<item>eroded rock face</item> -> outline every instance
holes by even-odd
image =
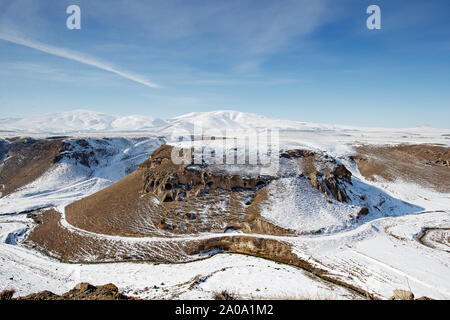
[[[211,172],[207,164],[197,165],[193,164],[187,165],[175,165],[171,160],[172,146],[164,145],[139,167],[144,173],[144,191],[154,193],[161,202],[180,201],[206,194],[214,194],[220,190],[225,191],[248,190],[255,191],[265,186],[277,177],[262,176],[250,177]],[[303,174],[307,176],[313,186],[318,190],[326,195],[330,195],[340,202],[347,202],[349,198],[346,193],[344,183],[351,183],[351,174],[342,164],[337,164],[335,160],[326,156],[319,155],[309,150],[294,149],[283,152],[279,157],[298,161],[303,170]]]
[[[0,140],[0,162],[2,162],[6,156],[7,153],[9,148],[8,149],[8,144],[5,140],[1,139]]]
[[[98,165],[98,161],[95,157],[96,152],[101,154],[106,152],[106,148],[98,148],[96,149],[89,144],[87,140],[83,139],[78,139],[74,140],[63,141],[61,146],[60,153],[55,158],[54,163],[59,162],[64,159],[72,159],[85,166],[89,167],[93,164]],[[97,140],[101,142],[103,140]]]
[[[150,192],[156,195],[161,202],[180,201],[207,194],[215,194],[219,191],[239,191],[248,190],[255,191],[269,183],[273,178],[268,176],[250,177],[235,176],[223,174],[216,174],[211,172],[206,164],[200,165],[191,164],[189,165],[176,165],[171,160],[171,156],[172,146],[165,145],[160,148],[146,161],[138,167],[143,171],[144,179],[144,191],[148,193]]]
[[[319,171],[312,172],[308,174],[308,177],[315,188],[326,195],[332,195],[336,199],[341,202],[346,202],[350,199],[347,194],[343,185],[343,182],[351,183],[351,174],[343,165],[339,165],[332,169],[328,167],[324,174],[323,172]]]
[[[351,173],[343,164],[337,164],[336,160],[331,158],[326,155],[320,155],[308,150],[302,150],[296,149],[287,151],[281,154],[281,158],[296,159],[303,170],[302,175],[306,175],[310,182],[317,190],[326,195],[330,195],[340,202],[346,202],[350,200],[346,192],[344,183],[348,183],[351,184]]]
[[[280,154],[280,157],[285,158],[291,159],[294,158],[300,158],[311,157],[315,156],[315,153],[313,151],[307,150],[297,149],[293,149],[295,150],[289,150],[284,152]]]

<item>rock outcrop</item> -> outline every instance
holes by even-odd
[[[317,190],[326,195],[330,195],[337,200],[341,202],[346,202],[350,200],[345,190],[345,183],[351,184],[351,173],[344,165],[336,163],[336,160],[331,158],[326,155],[321,155],[309,150],[304,150],[296,149],[286,151],[281,154],[281,158],[293,159],[297,159],[303,171],[301,174],[307,176],[311,183]]]
[[[53,293],[49,291],[44,291],[37,293],[32,294],[22,297],[14,298],[10,295],[9,300],[132,300],[133,298],[127,296],[120,293],[117,287],[113,284],[108,284],[101,286],[95,286],[88,283],[78,283],[73,289],[66,293],[59,295]]]
[[[64,141],[62,142],[59,154],[55,157],[54,162],[59,162],[64,159],[73,159],[84,166],[89,167],[93,164],[98,165],[98,161],[95,156],[94,148],[84,139],[78,139],[74,141]],[[106,152],[106,149],[99,148],[96,152],[102,153]]]
[[[397,290],[394,290],[393,295],[391,298],[391,300],[414,300],[414,295],[411,291],[399,289],[395,289]]]
[[[174,164],[171,159],[172,146],[164,145],[153,153],[148,160],[139,166],[139,169],[143,171],[144,187],[145,192],[155,194],[161,202],[182,201],[207,194],[215,194],[219,191],[239,191],[248,190],[255,191],[265,186],[271,181],[272,177],[265,176],[253,177],[234,176],[225,174],[211,172],[207,164],[197,165],[193,163],[186,165],[182,164],[178,165]]]

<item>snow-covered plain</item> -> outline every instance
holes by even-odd
[[[419,127],[398,129],[350,126],[273,119],[259,115],[230,110],[206,112],[196,112],[164,120],[153,117],[136,115],[132,116],[117,116],[86,110],[77,110],[67,112],[12,118],[0,118],[0,137],[25,136],[69,135],[74,136],[139,136],[143,134],[167,136],[171,136],[178,132],[192,132],[195,125],[207,133],[213,131],[256,129],[279,129],[282,142],[286,145],[302,145],[314,149],[327,150],[331,155],[345,151],[346,147],[337,142],[381,143],[439,143],[445,145],[450,145],[450,129],[441,129],[424,126]]]
[[[158,146],[174,137],[173,133],[191,129],[199,123],[206,132],[210,129],[250,129],[275,128],[280,130],[280,145],[282,149],[304,148],[324,152],[343,161],[354,177],[354,191],[371,192],[376,202],[381,197],[386,200],[383,214],[364,218],[357,224],[346,224],[353,209],[337,203],[327,203],[315,189],[301,195],[279,190],[306,189],[287,179],[281,179],[270,187],[273,206],[265,209],[262,216],[279,225],[301,231],[324,229],[328,232],[318,235],[300,235],[293,237],[270,237],[292,243],[296,254],[348,283],[355,285],[382,298],[390,297],[394,289],[411,289],[416,296],[426,295],[433,298],[450,299],[450,257],[448,251],[423,245],[416,237],[426,228],[448,229],[450,225],[450,195],[438,193],[404,181],[386,182],[366,181],[352,164],[345,162],[345,157],[352,152],[351,145],[366,143],[374,144],[399,143],[437,143],[449,146],[450,130],[424,127],[404,129],[361,128],[269,119],[261,116],[229,111],[220,111],[209,113],[194,113],[166,120],[141,116],[119,117],[87,111],[78,111],[66,113],[16,119],[0,119],[0,137],[64,135],[87,137],[94,149],[100,140],[108,141],[105,153],[96,153],[98,162],[89,168],[79,165],[74,159],[64,159],[37,180],[14,193],[0,199],[0,290],[13,288],[21,295],[44,290],[60,293],[65,292],[81,281],[102,284],[113,282],[125,293],[145,298],[211,298],[213,293],[225,289],[246,298],[355,298],[354,294],[345,289],[325,282],[300,269],[257,258],[231,254],[220,254],[204,260],[177,265],[120,263],[81,265],[65,264],[22,246],[21,240],[34,224],[21,211],[55,205],[62,212],[64,206],[108,186],[128,174]],[[319,205],[323,211],[311,213],[308,209]],[[216,237],[220,234],[209,234],[202,237]],[[198,284],[189,289],[199,279]]]

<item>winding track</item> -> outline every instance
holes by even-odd
[[[437,248],[427,239],[434,234],[434,233],[444,231],[450,231],[450,228],[425,228],[416,236],[417,241],[423,245],[433,249],[437,249],[450,253],[450,250],[441,249]],[[445,244],[446,246],[450,248],[450,244]]]
[[[304,243],[345,243],[353,240],[362,238],[367,239],[375,236],[381,232],[377,226],[385,220],[394,219],[389,217],[376,220],[357,226],[349,230],[332,234],[318,235],[284,236],[280,236],[256,234],[246,234],[241,232],[225,233],[206,233],[197,235],[165,237],[128,237],[99,234],[87,231],[76,227],[70,224],[65,218],[64,212],[61,213],[61,225],[70,231],[103,240],[122,241],[130,243],[171,242],[176,242],[195,241],[237,236],[243,236],[251,238],[259,238],[268,239],[285,242],[297,246]],[[64,279],[71,279],[73,274],[76,270],[75,266],[67,265],[29,249],[18,245],[9,245],[5,243],[10,235],[30,228],[30,224],[24,219],[23,215],[17,215],[13,216],[6,216],[0,217],[0,243],[1,260],[8,260],[18,265],[18,268],[28,273],[33,272],[39,277],[48,281],[49,276],[55,280],[64,281]],[[388,271],[393,272],[401,277],[409,279],[425,287],[439,291],[440,295],[450,297],[450,292],[446,290],[438,290],[431,284],[417,278],[368,255],[353,249],[350,251],[366,260],[376,264]],[[412,241],[415,235],[411,235]],[[319,267],[325,267],[319,263]],[[58,268],[62,269],[62,275]]]

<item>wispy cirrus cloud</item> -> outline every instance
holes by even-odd
[[[151,88],[161,88],[161,86],[155,83],[150,81],[143,76],[127,71],[121,70],[114,66],[108,63],[72,50],[53,46],[36,41],[27,39],[22,37],[10,34],[4,32],[0,32],[0,39],[6,41],[19,45],[34,49],[45,53],[64,58],[110,72],[127,79],[141,84]]]
[[[105,6],[102,1],[89,2],[89,12],[101,12],[102,20],[98,22],[106,28],[113,21],[122,20],[131,37],[151,47],[162,44],[162,48],[171,48],[163,53],[164,58],[197,63],[207,58],[209,63],[216,63],[221,66],[231,66],[231,70],[243,73],[257,71],[266,60],[284,50],[308,41],[308,37],[328,20],[330,14],[327,10],[327,5],[331,0],[281,0],[277,1],[265,0],[256,1],[250,0],[211,1],[197,0],[190,1],[176,0],[159,0],[145,1],[117,0]]]

